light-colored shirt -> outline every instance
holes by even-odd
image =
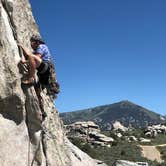
[[[34,54],[40,54],[43,61],[45,61],[50,62],[51,60],[51,56],[50,52],[48,48],[45,44],[40,44],[36,49],[34,52]]]

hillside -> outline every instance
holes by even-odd
[[[117,120],[121,122],[123,125],[128,126],[130,125],[134,127],[142,127],[146,126],[150,124],[155,124],[164,122],[163,117],[161,115],[151,111],[141,106],[135,104],[129,101],[120,101],[120,102],[112,104],[107,105],[99,106],[92,108],[77,111],[64,113],[61,113],[60,116],[63,120],[65,124],[69,124],[78,121],[85,121],[89,120],[93,121],[99,125],[101,129],[108,129],[112,126],[110,125]]]

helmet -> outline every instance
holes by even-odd
[[[30,39],[31,43],[33,41],[38,41],[42,44],[45,44],[44,40],[42,39],[40,35],[32,35]]]

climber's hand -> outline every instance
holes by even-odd
[[[23,46],[19,43],[17,43],[18,47],[21,47],[19,48],[23,49]]]
[[[18,47],[22,49],[23,53],[26,58],[30,55],[29,53],[21,44],[17,43]]]
[[[30,62],[27,60],[22,59],[21,58],[20,63],[24,64]]]

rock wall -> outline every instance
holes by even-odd
[[[81,151],[69,142],[65,137],[61,121],[57,112],[54,107],[53,102],[49,96],[47,96],[45,91],[42,94],[44,109],[47,115],[44,121],[41,121],[41,111],[38,103],[38,99],[35,92],[34,87],[22,87],[21,84],[22,70],[19,64],[21,53],[17,45],[17,42],[21,44],[30,51],[31,51],[29,40],[30,36],[35,33],[39,33],[32,14],[31,11],[31,7],[28,0],[0,0],[0,147],[1,151],[0,156],[0,165],[5,166],[77,166],[86,166],[96,166],[97,162]]]

